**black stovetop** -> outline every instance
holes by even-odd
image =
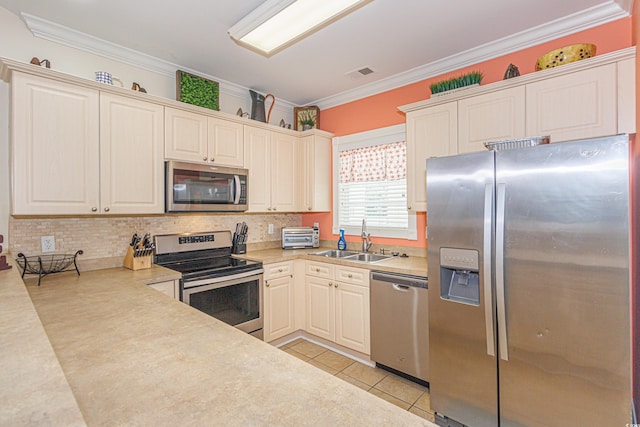
[[[261,269],[263,265],[261,262],[232,257],[232,255],[218,251],[195,251],[192,253],[182,253],[178,255],[157,257],[156,264],[182,273],[183,280],[197,280],[205,278],[221,277]]]

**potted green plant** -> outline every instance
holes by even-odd
[[[315,126],[316,122],[315,118],[311,110],[301,111],[299,118],[300,123],[302,126],[302,131],[311,129]]]
[[[430,87],[433,96],[434,94],[450,91],[461,88],[467,86],[473,85],[477,85],[481,83],[483,77],[483,73],[479,71],[475,71],[456,77],[440,81],[433,84]]]

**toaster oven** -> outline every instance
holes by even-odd
[[[317,248],[320,246],[319,235],[319,229],[316,227],[282,227],[282,249],[289,249]]]

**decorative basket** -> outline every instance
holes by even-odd
[[[38,286],[40,286],[41,278],[49,274],[72,270],[71,266],[73,263],[73,267],[79,276],[80,274],[76,261],[77,256],[83,254],[83,250],[79,250],[74,254],[46,254],[34,256],[26,256],[22,253],[18,253],[17,264],[23,269],[22,276],[23,278],[26,273],[33,274],[38,274]]]
[[[535,64],[535,70],[538,71],[566,64],[595,56],[596,52],[596,46],[592,44],[576,44],[551,51],[540,57]]]

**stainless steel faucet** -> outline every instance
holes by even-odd
[[[365,218],[364,220],[363,218],[362,225],[362,231],[361,236],[363,240],[362,243],[362,250],[363,252],[367,252],[370,248],[372,244],[371,241],[370,237],[370,233],[367,233],[366,222]]]

